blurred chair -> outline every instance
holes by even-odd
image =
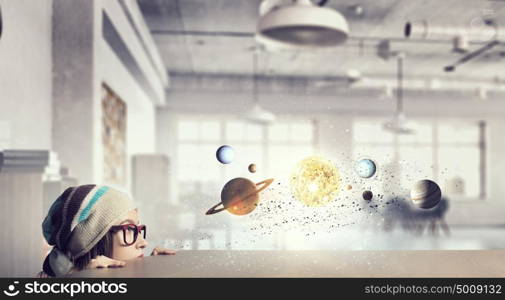
[[[440,228],[444,232],[446,236],[450,236],[450,229],[445,220],[445,216],[449,209],[449,200],[443,196],[438,205],[431,209],[421,209],[415,206],[407,199],[398,197],[394,199],[389,199],[390,204],[385,207],[384,214],[384,231],[392,231],[397,224],[404,230],[418,236],[422,235],[425,229],[428,229],[431,235],[438,235]]]

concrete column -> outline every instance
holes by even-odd
[[[41,224],[45,215],[43,211],[44,187],[44,179],[48,177],[54,178],[58,176],[60,165],[55,153],[44,150],[29,151],[7,150],[0,154],[0,173],[0,216],[2,223],[0,230],[0,277],[35,277],[38,272],[42,270],[42,263],[46,253],[45,241],[43,240]]]
[[[95,46],[97,27],[100,22],[96,21],[95,1],[81,0],[70,1],[60,0],[53,1],[52,48],[53,72],[53,108],[52,141],[53,148],[59,155],[62,162],[73,172],[81,183],[94,182],[94,167],[96,163],[94,159],[94,148],[99,136],[93,124],[96,107],[94,82]]]

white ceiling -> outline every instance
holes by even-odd
[[[474,60],[460,67],[453,73],[445,73],[442,68],[457,61],[463,55],[451,52],[452,46],[451,41],[433,40],[410,40],[403,37],[403,29],[406,22],[426,19],[431,23],[466,27],[477,19],[492,18],[505,31],[505,1],[473,0],[330,0],[327,5],[337,9],[346,16],[350,26],[351,37],[345,45],[324,50],[282,53],[258,52],[258,75],[265,77],[299,77],[307,79],[342,78],[350,68],[359,70],[365,78],[394,80],[396,76],[396,63],[393,58],[387,61],[377,56],[377,44],[386,39],[391,41],[392,50],[405,52],[405,79],[465,81],[465,85],[479,87],[484,81],[493,84],[505,81],[505,47],[500,45]],[[253,50],[257,44],[252,36],[255,30],[260,0],[138,0],[140,7],[171,76],[185,75],[214,76],[250,76],[253,72]],[[358,17],[350,8],[358,4],[363,7],[364,13]],[[478,49],[484,43],[473,43],[471,49]]]

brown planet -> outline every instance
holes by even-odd
[[[253,211],[257,207],[259,200],[259,193],[270,185],[275,179],[267,179],[255,184],[251,181],[245,178],[239,178],[235,178],[226,183],[221,192],[221,202],[209,209],[206,213],[206,215],[211,215],[226,210],[235,215],[245,215]],[[221,205],[223,206],[220,208],[216,208]]]
[[[257,168],[255,164],[250,164],[248,167],[249,172],[254,173],[257,171]]]

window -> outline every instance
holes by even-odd
[[[474,198],[482,197],[484,191],[480,179],[485,170],[485,166],[481,164],[481,157],[485,149],[481,148],[479,141],[483,138],[483,123],[468,121],[412,121],[407,125],[415,133],[396,135],[384,129],[382,120],[356,120],[353,129],[353,153],[354,159],[367,156],[375,160],[382,171],[382,180],[391,180],[396,166],[399,173],[397,179],[401,189],[406,190],[417,180],[426,178],[435,180],[441,188],[444,194],[455,199]]]
[[[440,124],[438,127],[439,146],[437,155],[438,159],[439,180],[446,183],[446,188],[452,193],[457,194],[461,194],[468,197],[477,197],[483,193],[483,187],[480,186],[480,178],[485,170],[480,164],[481,151],[486,150],[479,147],[479,142],[483,133],[481,129],[484,123],[479,125],[464,123],[455,123],[453,124]]]
[[[224,135],[223,144],[230,144],[235,150],[236,154],[234,162],[228,165],[225,169],[223,175],[225,178],[230,179],[236,177],[248,177],[248,166],[252,163],[256,164],[258,168],[258,174],[266,175],[266,171],[264,157],[264,137],[265,135],[263,126],[238,120],[231,120],[229,121],[224,121]]]
[[[270,176],[281,179],[287,179],[290,175],[292,168],[299,161],[308,156],[313,155],[314,149],[314,143],[313,132],[314,126],[312,122],[308,121],[302,122],[279,122],[269,127],[268,132],[268,164]]]
[[[270,249],[277,247],[275,240],[271,241],[266,238],[261,239],[265,244],[258,244],[253,232],[247,226],[255,220],[248,218],[238,218],[229,214],[223,214],[218,218],[210,218],[204,215],[205,210],[211,208],[210,204],[218,203],[221,190],[225,182],[236,177],[245,177],[257,182],[267,178],[274,178],[278,182],[289,177],[294,164],[305,157],[313,154],[314,144],[313,132],[315,127],[312,122],[304,120],[293,120],[279,121],[272,125],[265,126],[234,119],[204,119],[191,116],[180,116],[177,125],[177,137],[174,179],[177,183],[178,204],[188,206],[186,211],[194,214],[194,222],[186,227],[193,226],[191,235],[197,236],[197,240],[203,241],[198,230],[208,231],[216,240],[209,239],[209,245],[229,248],[262,249],[266,247]],[[232,163],[225,165],[219,163],[215,158],[216,149],[226,143],[235,149],[235,158]],[[253,174],[248,171],[248,166],[252,163],[256,164],[258,170]]]
[[[190,181],[221,182],[226,178],[230,178],[250,175],[247,168],[249,164],[253,163],[257,165],[259,175],[272,176],[289,173],[294,164],[302,158],[313,154],[314,146],[313,132],[314,128],[313,122],[302,120],[281,121],[269,126],[264,126],[239,120],[207,120],[184,118],[178,122],[177,137],[177,159],[178,163],[177,180],[184,182]],[[234,162],[224,167],[215,161],[215,151],[221,144],[228,144],[232,146],[236,153]]]
[[[177,178],[179,182],[185,184],[189,181],[194,181],[196,177],[201,182],[215,182],[220,178],[219,167],[215,162],[215,152],[221,140],[221,123],[218,121],[193,121],[189,120],[178,122],[178,133],[177,164]]]

